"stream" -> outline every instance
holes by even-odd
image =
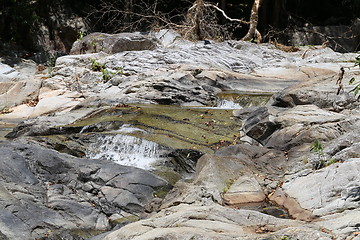
[[[71,126],[83,126],[80,138],[86,138],[87,145],[85,155],[90,158],[102,158],[114,161],[120,164],[138,167],[149,170],[165,164],[169,159],[168,155],[176,149],[190,149],[206,153],[212,153],[222,147],[233,144],[238,143],[240,122],[232,116],[232,111],[245,107],[265,105],[271,95],[267,94],[245,94],[232,91],[219,94],[219,101],[215,107],[184,107],[164,105],[139,105],[120,108],[110,109],[73,124]]]

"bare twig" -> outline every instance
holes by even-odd
[[[224,18],[232,22],[237,22],[243,24],[249,24],[251,23],[242,19],[236,19],[228,17],[224,11],[215,5],[206,3],[203,5],[206,7],[210,7],[215,9],[222,14]]]
[[[338,96],[340,92],[345,90],[344,89],[342,82],[344,75],[345,71],[343,67],[342,68],[341,66],[340,71],[338,75],[338,79],[336,83],[338,86],[337,94]]]

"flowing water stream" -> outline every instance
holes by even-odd
[[[167,160],[166,156],[166,149],[155,142],[149,141],[145,139],[127,135],[127,133],[141,132],[146,134],[145,130],[135,128],[128,124],[124,124],[119,130],[113,132],[113,134],[105,135],[100,135],[96,137],[96,141],[89,145],[86,153],[87,157],[97,159],[104,158],[115,162],[122,165],[132,166],[150,170],[156,164],[158,164]]]
[[[145,169],[152,169],[153,167],[169,160],[167,156],[171,150],[178,149],[192,149],[204,152],[209,152],[209,149],[216,150],[224,142],[230,144],[236,140],[238,129],[231,126],[236,125],[236,121],[231,123],[223,120],[231,117],[232,110],[236,109],[240,109],[244,107],[264,105],[269,99],[271,95],[267,94],[247,94],[231,91],[219,94],[219,99],[216,107],[188,107],[184,108],[173,106],[142,106],[132,112],[117,114],[109,112],[109,116],[101,116],[99,121],[110,122],[114,125],[114,121],[123,122],[118,129],[114,129],[103,134],[98,134],[87,147],[86,156],[92,158],[103,158],[124,165],[134,166]],[[82,134],[87,132],[94,126],[86,123],[80,133]],[[223,130],[227,128],[228,124],[228,133]]]

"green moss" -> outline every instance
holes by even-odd
[[[249,92],[243,93],[245,92],[231,91],[225,91],[223,92],[222,92],[217,95],[220,99],[224,99],[232,101],[239,104],[244,107],[257,106],[264,106],[269,100],[273,94],[274,93],[268,93],[266,92],[262,93],[258,93],[254,92],[254,93]]]
[[[230,188],[236,180],[237,179],[230,179],[226,181],[226,185],[223,189],[223,193],[224,193],[228,192]]]

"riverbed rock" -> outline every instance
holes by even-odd
[[[157,40],[147,34],[137,33],[121,33],[117,34],[95,33],[91,33],[80,40],[75,42],[74,43],[70,52],[70,54],[75,54],[94,53],[102,51],[108,53],[112,54],[125,51],[153,50],[157,47]]]
[[[341,111],[347,109],[355,108],[358,104],[354,95],[347,93],[354,87],[347,83],[354,75],[354,71],[346,71],[342,85],[344,89],[339,89],[337,82],[339,78],[338,75],[340,71],[340,66],[338,69],[330,70],[324,69],[316,72],[314,76],[307,81],[302,82],[289,87],[274,95],[271,104],[280,107],[293,107],[297,105],[306,105],[313,104],[321,108],[325,108],[337,111]],[[333,68],[336,68],[335,64]]]
[[[271,135],[266,143],[267,147],[285,150],[288,150],[293,147],[308,143],[313,143],[316,139],[323,142],[327,142],[340,136],[345,132],[354,129],[353,124],[357,121],[357,117],[353,117],[346,115],[322,109],[314,105],[300,105],[282,111],[273,117],[273,123],[277,125],[279,129]]]
[[[130,224],[99,239],[107,240],[120,239],[148,240],[153,239],[174,239],[178,240],[201,239],[215,239],[220,240],[243,239],[270,239],[274,240],[286,236],[298,237],[298,239],[305,239],[306,236],[311,236],[311,239],[331,239],[331,235],[321,232],[319,227],[312,225],[304,226],[300,226],[300,222],[286,219],[280,219],[254,211],[226,208],[218,205],[208,206],[196,206],[181,204],[182,205],[172,207],[162,211],[145,220]]]
[[[39,77],[35,77],[28,75],[25,73],[21,73],[14,68],[2,63],[0,58],[0,110],[2,110],[5,108],[10,108],[23,103],[28,103],[38,98],[39,90],[41,86],[41,80]],[[32,68],[36,68],[35,64],[32,64]]]
[[[266,196],[257,180],[253,177],[245,176],[241,176],[233,183],[231,185],[226,191],[223,195],[224,202],[227,204],[231,205],[249,203],[263,202],[265,200]]]
[[[143,170],[119,165],[106,161],[76,158],[32,145],[13,142],[0,142],[2,157],[0,168],[2,178],[0,191],[2,210],[0,216],[1,233],[8,239],[28,239],[41,238],[50,235],[56,235],[63,230],[90,229],[100,232],[109,228],[108,217],[115,213],[126,212],[133,215],[142,216],[144,206],[152,200],[154,191],[166,185],[165,181]]]
[[[119,103],[151,103],[205,106],[215,106],[219,100],[218,94],[224,91],[233,91],[239,93],[248,92],[271,95],[295,84],[299,84],[297,88],[291,88],[274,97],[273,105],[280,106],[292,106],[296,104],[309,104],[313,102],[320,107],[332,106],[335,101],[339,110],[344,109],[348,104],[353,105],[353,98],[349,98],[333,100],[337,95],[327,93],[336,92],[336,77],[341,66],[345,67],[350,66],[349,60],[355,57],[355,54],[343,54],[327,53],[326,58],[319,52],[307,50],[317,59],[314,64],[313,58],[301,58],[303,51],[292,53],[284,52],[269,44],[256,45],[252,43],[240,41],[227,41],[218,43],[206,44],[202,42],[190,42],[182,39],[171,31],[164,31],[157,33],[142,34],[138,33],[123,33],[115,35],[96,33],[88,35],[82,40],[75,43],[73,48],[80,52],[81,44],[85,43],[90,46],[86,54],[59,57],[49,76],[41,76],[41,87],[38,93],[40,100],[58,96],[55,101],[64,108],[60,108],[55,104],[50,104],[52,108],[45,111],[31,108],[25,105],[15,109],[10,110],[14,113],[7,118],[32,117],[62,111],[68,111],[79,105],[115,105]],[[96,41],[97,53],[93,53],[91,41]],[[18,99],[15,105],[22,103],[24,99]],[[99,53],[101,43],[104,51]],[[66,91],[59,95],[59,90]],[[297,96],[294,101],[291,96]],[[330,61],[332,56],[336,60]],[[324,81],[329,83],[323,86]],[[316,97],[320,93],[321,97]]]
[[[320,226],[330,230],[337,235],[347,239],[359,239],[359,228],[360,212],[357,208],[356,210],[341,210],[337,213],[332,214],[321,218],[321,221],[318,221],[316,224]]]
[[[222,204],[224,203],[224,195],[229,191],[229,195],[225,198],[225,202],[234,205],[236,201],[240,201],[249,203],[258,202],[264,199],[264,195],[270,193],[277,185],[280,179],[279,175],[282,175],[288,164],[282,161],[286,158],[281,151],[276,151],[261,147],[242,144],[226,147],[216,152],[216,154],[207,154],[203,156],[197,161],[196,172],[192,183],[177,183],[168,195],[163,202],[162,208],[175,205],[179,203],[197,203],[203,205],[210,205],[215,203]],[[240,182],[249,183],[246,187],[243,183],[240,187]]]
[[[274,122],[272,118],[273,118],[269,113],[269,109],[266,107],[258,107],[260,108],[254,110],[252,113],[247,116],[246,120],[243,124],[242,130],[243,129],[245,134],[261,143],[261,144],[265,144],[268,139],[280,126],[280,125]]]
[[[302,207],[312,211],[314,215],[322,216],[332,214],[344,209],[356,209],[360,207],[360,195],[358,183],[358,175],[360,163],[360,159],[349,159],[342,163],[336,163],[312,173],[309,174],[284,183],[282,188],[288,195],[296,199]]]

